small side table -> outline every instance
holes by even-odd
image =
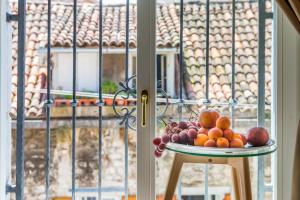
[[[274,141],[270,140],[266,146],[260,147],[253,147],[247,146],[244,148],[217,148],[201,147],[193,146],[171,143],[167,144],[167,150],[175,152],[175,157],[172,165],[166,190],[165,195],[165,200],[172,200],[175,191],[182,167],[184,163],[190,163],[213,164],[219,164],[228,165],[232,167],[232,180],[234,192],[235,200],[252,200],[251,182],[248,157],[259,156],[269,154],[276,151],[276,145]]]

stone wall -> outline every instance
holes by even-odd
[[[26,200],[40,200],[44,199],[44,190],[45,144],[45,129],[28,129],[25,133],[25,192]],[[70,196],[71,182],[71,129],[68,127],[60,127],[58,128],[53,128],[51,134],[51,172],[50,177],[51,183],[50,192],[52,197],[59,196]],[[122,187],[124,183],[124,129],[115,122],[103,130],[103,137],[102,160],[103,164],[102,179],[102,183],[103,187]],[[77,128],[76,145],[76,183],[77,187],[97,187],[98,160],[98,128]],[[184,165],[182,182],[184,187],[199,188],[204,188],[204,165]],[[231,183],[230,168],[221,166],[209,165],[209,186],[214,187],[226,187],[230,188]],[[168,177],[168,170],[172,162],[173,153],[165,153],[164,156],[156,161],[156,176],[157,192],[162,194]],[[134,131],[129,131],[129,194],[135,194],[136,190],[136,135]],[[13,130],[12,176],[15,180],[15,138],[16,132]],[[271,176],[270,161],[271,160],[267,159],[266,176],[266,180],[270,181]],[[242,124],[238,123],[239,127],[248,127],[254,126],[256,122],[243,122]],[[253,184],[255,181],[254,170],[253,166],[251,172],[253,175]],[[244,128],[238,129],[242,132]],[[251,158],[252,164],[254,160]]]

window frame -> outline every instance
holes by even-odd
[[[0,170],[0,199],[5,199],[9,197],[6,190],[7,188],[7,184],[10,184],[10,177],[11,155],[11,119],[9,114],[11,105],[11,101],[10,97],[11,91],[11,77],[12,71],[11,64],[11,43],[12,31],[11,26],[6,20],[6,14],[8,11],[9,5],[7,0],[1,0],[0,3],[0,118],[1,116],[0,125],[0,163],[2,163]]]

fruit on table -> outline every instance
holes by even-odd
[[[213,128],[208,131],[208,135],[209,139],[217,140],[218,138],[223,136],[223,133],[221,129],[214,127],[216,128]]]
[[[187,135],[190,137],[188,138],[195,139],[197,136],[197,130],[193,129],[189,129],[187,133]]]
[[[215,123],[217,120],[220,116],[220,114],[216,111],[211,111],[211,115],[214,117]],[[213,125],[216,126],[216,124]]]
[[[198,134],[196,138],[194,140],[194,145],[197,146],[204,146],[205,142],[209,140],[209,137],[205,134]]]
[[[224,136],[227,140],[228,138],[228,141],[231,141],[234,135],[234,133],[232,129],[227,129],[223,131],[223,138]]]
[[[244,148],[244,144],[242,140],[237,138],[232,139],[230,142],[230,146],[229,144],[230,148]]]
[[[230,128],[230,120],[229,118],[225,116],[222,116],[218,118],[216,122],[216,127],[221,128],[219,129],[225,130]]]
[[[171,141],[174,143],[180,143],[180,138],[178,134],[173,134],[171,138]]]
[[[179,133],[180,143],[182,144],[186,144],[187,143],[189,138],[187,134],[187,131],[182,131]]]
[[[201,127],[207,128],[211,128],[215,127],[216,123],[216,118],[217,116],[214,111],[205,111],[201,112],[199,119],[199,123]]]
[[[154,138],[152,142],[155,147],[154,153],[155,157],[161,157],[163,152],[166,148],[167,143],[171,142],[180,144],[189,145],[209,147],[236,148],[243,148],[248,143],[254,146],[262,146],[266,144],[269,139],[269,135],[266,129],[260,127],[256,127],[249,130],[247,138],[244,134],[237,133],[230,128],[231,123],[229,118],[225,116],[220,116],[219,112],[209,110],[201,112],[197,122],[186,121],[174,122],[167,123],[163,136]]]
[[[255,128],[251,128],[248,132],[248,137],[247,139],[248,143],[254,146],[264,146],[269,140],[269,134],[267,130],[265,128],[261,127],[253,127]]]
[[[228,139],[227,139],[223,137],[219,137],[217,140],[216,145],[217,143],[217,147],[226,148],[230,147],[229,146],[229,142]]]
[[[160,143],[157,148],[159,151],[163,152],[164,149],[165,151],[166,145],[165,143],[164,143]]]
[[[162,152],[161,152],[157,150],[155,150],[154,153],[155,157],[159,158],[160,157],[162,156]]]
[[[215,141],[215,140],[210,139],[208,140],[204,143],[204,147],[217,147],[217,145]]]
[[[206,134],[207,136],[208,132],[209,129],[202,127],[201,127],[198,132],[198,134]]]
[[[161,138],[161,142],[165,144],[167,144],[170,140],[170,136],[168,135],[163,135]]]
[[[241,137],[244,145],[248,144],[247,143],[247,139],[245,135],[244,134],[240,134]]]
[[[161,138],[159,137],[157,137],[153,139],[153,144],[157,146],[161,143]]]
[[[182,129],[187,129],[188,127],[188,126],[187,122],[184,122],[182,121],[178,123],[178,127]]]

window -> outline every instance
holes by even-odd
[[[146,136],[142,147],[150,147],[150,128],[140,132],[131,131],[127,120],[134,118],[137,99],[129,99],[126,108],[113,109],[102,104],[86,110],[76,107],[76,95],[71,97],[72,102],[66,109],[70,115],[63,118],[57,127],[51,124],[51,109],[58,111],[55,107],[51,107],[50,89],[69,91],[89,91],[93,93],[99,91],[99,79],[110,80],[115,83],[122,82],[126,84],[130,77],[136,74],[137,63],[136,42],[136,5],[107,5],[103,14],[104,23],[99,22],[99,4],[87,4],[79,5],[78,22],[71,20],[75,7],[67,3],[54,3],[53,25],[55,29],[53,38],[55,46],[52,50],[54,65],[52,73],[46,73],[44,68],[37,64],[36,57],[39,45],[46,47],[46,41],[39,41],[36,35],[45,33],[41,17],[47,6],[38,2],[28,4],[28,20],[30,27],[28,47],[26,63],[20,64],[21,69],[26,69],[26,108],[19,110],[19,116],[24,116],[23,110],[26,109],[26,117],[30,116],[34,119],[47,119],[47,130],[44,125],[38,130],[17,130],[16,152],[21,154],[25,148],[26,159],[42,157],[49,161],[43,166],[36,162],[25,162],[26,176],[21,175],[25,167],[17,165],[17,170],[13,170],[13,178],[19,173],[17,184],[18,191],[22,190],[24,179],[29,179],[30,184],[26,184],[25,194],[33,198],[42,194],[31,194],[32,188],[44,184],[42,176],[36,180],[29,176],[32,168],[36,171],[46,168],[53,164],[56,168],[53,174],[63,174],[55,180],[58,187],[68,194],[66,188],[71,188],[74,196],[77,186],[94,187],[105,185],[116,185],[122,189],[112,188],[113,192],[118,191],[127,199],[130,194],[136,195],[136,163],[145,164],[142,159],[137,161],[136,147],[137,137]],[[257,124],[257,103],[259,100],[259,121],[264,121],[262,117],[270,104],[266,105],[259,97],[264,91],[270,97],[272,42],[272,23],[266,23],[266,26],[258,26],[258,2],[252,1],[236,2],[236,43],[232,43],[232,15],[231,10],[232,2],[214,1],[207,5],[203,2],[187,2],[182,6],[176,1],[157,5],[157,48],[156,63],[149,59],[141,73],[145,79],[152,75],[154,64],[157,64],[157,74],[158,88],[164,89],[172,99],[170,113],[166,116],[173,120],[187,120],[193,114],[189,108],[202,109],[206,107],[219,110],[235,119],[235,127],[244,132],[247,127]],[[228,176],[229,169],[207,166],[186,166],[184,173],[188,175],[183,177],[179,184],[177,197],[189,199],[210,196],[214,198],[221,198],[231,189]],[[265,174],[269,185],[265,184],[264,167],[254,168],[255,174],[259,181],[255,180],[258,190],[258,199],[272,199],[269,194],[265,196],[266,192],[272,192],[272,170]],[[172,156],[168,153],[163,161],[158,162],[157,169],[158,177],[166,177],[166,168],[171,162]],[[76,54],[72,55],[70,38],[72,27],[76,28],[79,23],[79,39],[73,42],[74,47],[80,46]],[[266,29],[266,39],[261,40],[266,46],[266,52],[259,50],[258,32]],[[103,39],[103,66],[99,61],[98,49],[89,49],[98,44],[100,38]],[[181,188],[195,187],[206,189],[199,194],[181,193]],[[263,85],[258,88],[258,73],[266,75],[266,91]],[[46,109],[43,105],[44,96],[32,90],[33,86],[36,90],[49,89],[46,98]],[[156,188],[159,195],[164,193],[165,181],[159,179]],[[270,158],[266,162],[259,158],[259,163],[267,169],[272,168]],[[209,194],[207,190],[212,187],[222,190],[220,194]],[[267,12],[264,16],[270,16],[271,2],[266,0]],[[16,114],[16,91],[13,91],[13,109]],[[258,71],[258,66],[264,66],[265,58],[267,63],[266,72]],[[97,24],[103,25],[103,36],[99,37]],[[31,145],[37,148],[30,148],[23,146],[25,134],[29,141],[24,145]],[[237,106],[230,101],[234,93],[238,101]],[[39,140],[47,135],[47,147]],[[16,67],[14,67],[13,83],[16,87]],[[18,164],[24,162],[21,157],[14,157]],[[205,106],[201,100],[210,100],[211,104]],[[24,125],[24,120],[18,117],[18,124]],[[45,170],[45,178],[49,181],[49,171]],[[72,68],[77,66],[77,74],[72,74]],[[103,173],[98,169],[99,164],[103,164]],[[137,169],[139,173],[143,173],[146,167]],[[50,72],[50,63],[43,63]],[[154,177],[146,177],[151,173],[144,173],[146,180]],[[102,92],[95,100],[102,100]],[[253,166],[257,166],[257,160],[252,160]],[[99,67],[103,68],[103,74],[99,74]],[[150,153],[143,155],[151,160]],[[87,195],[86,200],[96,197]],[[178,47],[181,54],[178,62]],[[125,10],[131,11],[129,18]],[[158,127],[157,134],[164,129]],[[235,49],[231,49],[232,44],[236,44]],[[231,63],[235,63],[235,73]],[[147,120],[155,121],[155,116]],[[208,15],[211,19],[205,24]],[[74,86],[72,75],[76,78]],[[14,33],[14,45],[17,40]],[[22,96],[17,101],[25,100]],[[130,61],[127,67],[126,58]],[[21,73],[18,78],[25,77]],[[72,178],[72,182],[64,177]],[[156,133],[152,130],[151,137]],[[118,114],[118,109],[124,113]],[[44,148],[47,153],[44,158]],[[131,89],[132,94],[137,90]],[[12,6],[16,10],[16,3]],[[83,116],[84,110],[88,114]],[[45,189],[49,193],[49,186]],[[140,0],[149,3],[152,1]],[[115,93],[108,97],[113,98]],[[13,60],[17,60],[14,55]]]
[[[96,50],[92,50],[88,51],[84,50],[81,53],[80,50],[77,54],[77,63],[78,61],[77,69],[78,73],[77,78],[77,85],[78,91],[85,92],[96,92],[99,90],[98,75],[98,54]],[[68,50],[62,51],[56,50],[58,51],[54,54],[53,81],[53,89],[63,90],[68,91],[72,91],[72,76],[65,76],[65,74],[72,72],[72,67],[73,63],[72,58],[72,53]],[[125,57],[124,53],[116,54],[107,53],[103,55],[103,76],[105,80],[109,80],[113,82],[117,85],[119,80],[122,80],[124,76],[124,69]]]
[[[176,69],[175,60],[177,57],[177,53],[171,50],[171,53],[159,53],[159,49],[156,58],[156,64],[157,70],[156,68],[157,74],[157,87],[158,91],[162,89],[171,97],[175,97],[176,93],[175,89],[176,85]],[[131,56],[131,62],[132,62],[130,70],[132,72],[129,74],[136,74],[136,55]]]

